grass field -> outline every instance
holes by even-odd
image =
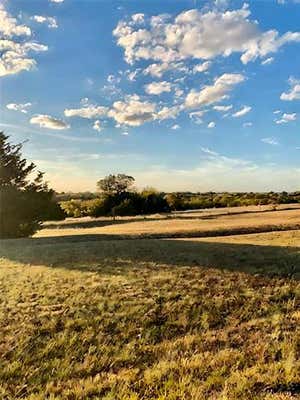
[[[206,238],[122,239],[124,232],[156,232],[160,223],[159,232],[169,232],[169,222],[175,222],[181,231],[194,220],[137,221],[92,228],[66,228],[71,231],[67,236],[57,234],[66,229],[47,228],[34,238],[1,241],[0,253],[0,399],[61,400],[67,399],[144,400],[205,400],[270,399],[283,400],[300,398],[300,302],[300,230]],[[279,218],[275,212],[263,214],[269,224],[277,224]],[[88,229],[100,229],[102,234],[85,234]],[[239,217],[241,226],[245,226],[246,214]],[[287,214],[282,214],[281,224],[287,222]],[[107,229],[115,231],[114,236],[107,236]],[[197,229],[205,220],[196,219]],[[226,225],[234,226],[233,220],[228,220]],[[285,213],[296,211],[279,211]]]
[[[100,238],[121,237],[150,237],[154,238],[167,237],[200,237],[227,235],[235,233],[247,233],[266,232],[276,229],[288,230],[295,229],[300,229],[300,208],[287,210],[273,211],[271,212],[261,211],[259,207],[252,207],[252,211],[245,210],[235,211],[221,210],[193,213],[185,213],[172,215],[159,215],[149,216],[145,218],[141,217],[121,217],[114,221],[110,218],[102,218],[96,219],[86,218],[72,219],[56,223],[46,224],[44,228],[37,233],[36,237],[43,237],[85,235],[96,235]]]

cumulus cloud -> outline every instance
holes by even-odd
[[[206,61],[206,62],[199,64],[195,65],[193,68],[193,73],[199,73],[207,71],[210,67],[212,63],[210,61]]]
[[[5,10],[4,5],[0,5],[0,35],[9,38],[16,36],[30,36],[31,34],[31,29],[28,27],[24,25],[18,24],[18,23],[17,19],[9,15],[7,11]]]
[[[194,90],[190,91],[185,100],[185,105],[189,108],[193,108],[201,106],[215,103],[227,98],[229,93],[234,87],[236,85],[244,81],[245,77],[240,74],[230,74],[226,73],[218,78],[216,78],[214,84],[209,86],[204,87],[200,92]]]
[[[132,20],[119,22],[113,33],[117,40],[117,44],[124,49],[125,60],[131,64],[138,60],[154,60],[161,63],[168,63],[190,59],[210,60],[218,56],[228,57],[233,53],[241,53],[241,61],[245,64],[258,58],[264,58],[270,54],[275,53],[284,45],[290,42],[300,42],[300,32],[288,32],[280,36],[277,30],[261,31],[258,22],[250,19],[251,13],[247,4],[240,9],[229,11],[223,11],[216,9],[212,11],[202,11],[193,9],[180,13],[173,20],[169,17],[153,17],[147,27],[141,29],[139,24],[135,25]]]
[[[67,124],[62,120],[52,117],[53,116],[39,114],[35,116],[30,119],[30,123],[33,124],[39,125],[40,127],[45,128],[57,130],[62,130],[67,129],[71,126]]]
[[[211,121],[208,125],[207,127],[210,129],[211,129],[215,128],[216,124],[215,122]]]
[[[146,122],[152,121],[155,117],[156,108],[156,104],[146,101],[141,101],[138,95],[133,95],[131,96],[127,96],[124,101],[117,101],[113,103],[113,107],[108,111],[108,116],[114,119],[120,126],[125,125],[136,127],[141,125]]]
[[[102,131],[103,127],[102,129],[101,122],[98,120],[96,120],[93,125],[93,129],[99,132]]]
[[[3,5],[0,4],[0,33],[1,37],[0,42],[0,77],[12,74],[16,74],[22,71],[28,71],[32,69],[36,66],[36,61],[28,55],[32,52],[38,52],[47,51],[48,47],[39,43],[30,41],[26,38],[30,37],[32,33],[30,28],[24,25],[19,24],[16,18],[11,17],[5,9]]]
[[[285,92],[281,94],[280,99],[284,101],[287,101],[300,100],[300,80],[296,79],[291,77],[289,80],[290,87],[291,87],[289,92]]]
[[[180,129],[180,125],[176,124],[174,124],[171,128],[172,130],[176,130]]]
[[[38,15],[34,15],[36,16],[31,17],[31,19],[38,23],[43,24],[48,24],[46,25],[50,28],[58,28],[57,22],[55,18],[54,17],[50,17]]]
[[[283,113],[280,119],[276,120],[275,119],[276,124],[284,124],[289,122],[294,121],[297,119],[297,114],[295,113]]]
[[[50,2],[57,3],[62,3],[65,1],[63,0],[50,0]]]
[[[146,85],[145,86],[145,90],[147,94],[154,95],[159,95],[164,92],[170,92],[172,87],[171,83],[166,81],[162,81],[160,82],[153,82]]]
[[[79,117],[89,119],[97,118],[98,117],[104,116],[108,113],[108,108],[103,106],[88,105],[84,106],[85,107],[74,109],[65,109],[63,114],[67,117]]]
[[[262,138],[261,141],[266,144],[273,145],[279,145],[279,143],[276,138],[272,137],[265,137],[267,138]]]
[[[238,118],[243,116],[250,112],[252,108],[253,107],[247,106],[242,107],[239,111],[238,111],[231,115],[235,118]]]
[[[10,110],[17,111],[24,113],[27,113],[28,111],[27,109],[32,105],[29,101],[28,103],[18,104],[14,103],[10,103],[6,105],[6,108]]]

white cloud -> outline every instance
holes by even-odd
[[[31,32],[30,28],[24,25],[22,25],[18,24],[17,19],[13,17],[11,17],[5,9],[4,7],[5,6],[0,4],[0,32],[1,36],[8,38],[10,38],[14,36],[30,36]]]
[[[245,128],[253,126],[253,123],[251,122],[246,122],[244,123],[243,124],[244,129]]]
[[[152,95],[159,95],[164,92],[170,92],[172,87],[171,83],[166,81],[163,81],[159,82],[153,82],[144,86],[145,88],[146,93]]]
[[[280,114],[281,112],[281,110],[277,110],[273,111],[273,114]]]
[[[262,138],[261,141],[266,144],[273,145],[279,145],[279,143],[276,138],[272,137],[265,137],[267,138]]]
[[[237,118],[241,117],[245,115],[251,111],[252,107],[248,106],[244,106],[243,108],[242,106],[242,109],[238,111],[233,114],[232,113],[232,117]]]
[[[195,9],[182,12],[172,20],[168,17],[163,18],[159,16],[154,21],[153,16],[149,27],[142,29],[131,21],[120,21],[112,34],[117,38],[117,42],[124,50],[126,61],[131,64],[138,60],[153,60],[163,63],[193,59],[209,60],[219,56],[227,57],[234,53],[241,53],[241,61],[245,64],[258,58],[264,58],[272,53],[276,53],[280,47],[290,42],[300,42],[300,32],[288,32],[280,36],[277,30],[261,31],[256,20],[250,20],[251,13],[246,4],[240,9],[224,12],[220,10],[202,11]]]
[[[63,0],[49,0],[50,2],[57,3],[62,3],[65,1]]]
[[[66,117],[75,117],[75,116],[83,118],[91,119],[99,117],[104,116],[108,113],[108,108],[103,106],[87,105],[84,106],[84,107],[76,109],[66,109],[65,108],[64,113]]]
[[[270,57],[266,59],[261,62],[261,65],[270,65],[272,62],[273,64],[274,58],[275,57]]]
[[[300,80],[292,78],[290,78],[289,81],[289,83],[291,87],[290,91],[286,93],[287,92],[282,93],[280,97],[281,100],[287,101],[300,100]]]
[[[222,112],[226,112],[232,109],[233,106],[231,105],[226,105],[228,106],[222,105],[217,105],[212,108],[216,111]]]
[[[141,125],[146,122],[153,120],[155,116],[156,104],[149,102],[140,100],[139,96],[135,95],[126,97],[125,101],[117,101],[113,103],[113,107],[109,110],[108,115],[109,117],[114,118],[117,123],[121,125],[135,126],[136,127]]]
[[[40,52],[49,50],[47,46],[35,42],[29,41],[24,38],[31,36],[31,29],[27,26],[18,24],[17,19],[10,16],[4,8],[4,6],[0,4],[0,37],[1,35],[0,44],[0,77],[13,74],[16,74],[22,71],[28,71],[32,69],[36,66],[36,61],[28,55],[31,52]]]
[[[176,124],[174,124],[171,128],[172,130],[176,130],[180,129],[180,125]]]
[[[211,129],[215,128],[216,124],[216,123],[212,121],[213,122],[211,122],[206,126],[210,129]]]
[[[103,129],[100,121],[98,120],[96,120],[93,125],[93,129],[99,132],[103,130],[101,129]]]
[[[297,119],[297,114],[295,113],[284,113],[279,120],[275,120],[276,124],[284,124],[289,122],[294,121]]]
[[[31,17],[31,19],[38,23],[45,24],[50,28],[58,28],[57,22],[55,18],[54,17],[50,17],[38,15],[34,15],[36,16]]]
[[[175,105],[175,106],[168,107],[166,106],[162,107],[155,115],[155,119],[162,120],[171,119],[175,119],[178,115],[182,109],[182,107],[180,106]]]
[[[59,119],[52,117],[53,116],[39,114],[35,116],[30,119],[30,123],[38,125],[43,128],[58,130],[68,129],[70,126],[63,121]]]
[[[10,103],[6,105],[6,108],[10,110],[17,111],[24,113],[27,113],[28,111],[27,109],[32,105],[29,101],[28,103],[18,104],[14,103]]]
[[[132,21],[136,24],[143,24],[144,22],[144,17],[145,17],[143,13],[138,13],[131,16]]]
[[[190,91],[186,98],[185,103],[186,107],[191,108],[199,107],[199,106],[212,104],[220,101],[228,97],[228,93],[233,89],[235,85],[244,81],[244,76],[240,74],[228,74],[226,73],[216,79],[213,85],[204,87],[200,92],[194,90]]]
[[[210,67],[212,63],[210,61],[206,61],[206,62],[196,65],[193,68],[193,73],[199,73],[207,71]]]

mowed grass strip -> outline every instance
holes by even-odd
[[[44,238],[2,241],[0,248],[0,399],[136,399],[174,400],[179,399],[299,399],[299,330],[300,322],[299,301],[300,231],[265,234],[193,240],[156,240],[90,241],[80,236],[75,242],[66,238],[57,242],[55,238]]]
[[[46,227],[37,233],[35,237],[65,236],[86,235],[96,235],[105,239],[116,237],[120,238],[137,237],[159,238],[164,237],[201,237],[253,233],[284,230],[300,229],[300,209],[294,209],[292,210],[287,210],[267,212],[254,212],[242,214],[238,214],[199,216],[171,218],[162,217],[160,220],[158,216],[151,218],[149,217],[138,221],[134,218],[128,222],[128,218],[120,218],[115,221],[108,219],[93,220],[89,221],[85,219],[82,223],[78,222],[78,226],[74,225],[74,219],[69,223],[72,228],[68,227],[68,221],[58,228],[53,224],[50,229]]]

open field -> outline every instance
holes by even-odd
[[[0,251],[0,398],[36,400],[53,399],[159,400],[274,399],[279,400],[300,399],[300,359],[299,355],[300,321],[299,303],[300,289],[300,230],[205,238],[106,240],[100,235],[55,236],[57,229],[52,229],[53,236],[1,241]],[[129,222],[97,229],[122,229],[128,232]],[[158,227],[150,220],[151,232]],[[278,215],[274,213],[272,221],[278,221]],[[162,225],[163,232],[170,225]],[[164,224],[170,221],[156,221]]]
[[[167,237],[201,237],[227,235],[234,234],[267,232],[274,230],[283,230],[300,229],[300,206],[289,209],[282,208],[278,211],[271,211],[267,207],[263,210],[259,207],[245,207],[238,210],[230,209],[214,210],[210,211],[149,216],[145,218],[141,217],[121,217],[114,221],[110,218],[105,218],[93,219],[89,218],[71,219],[61,222],[45,224],[45,228],[37,233],[36,237],[58,236],[91,235],[98,235],[104,238],[115,237],[150,237],[154,238]]]

